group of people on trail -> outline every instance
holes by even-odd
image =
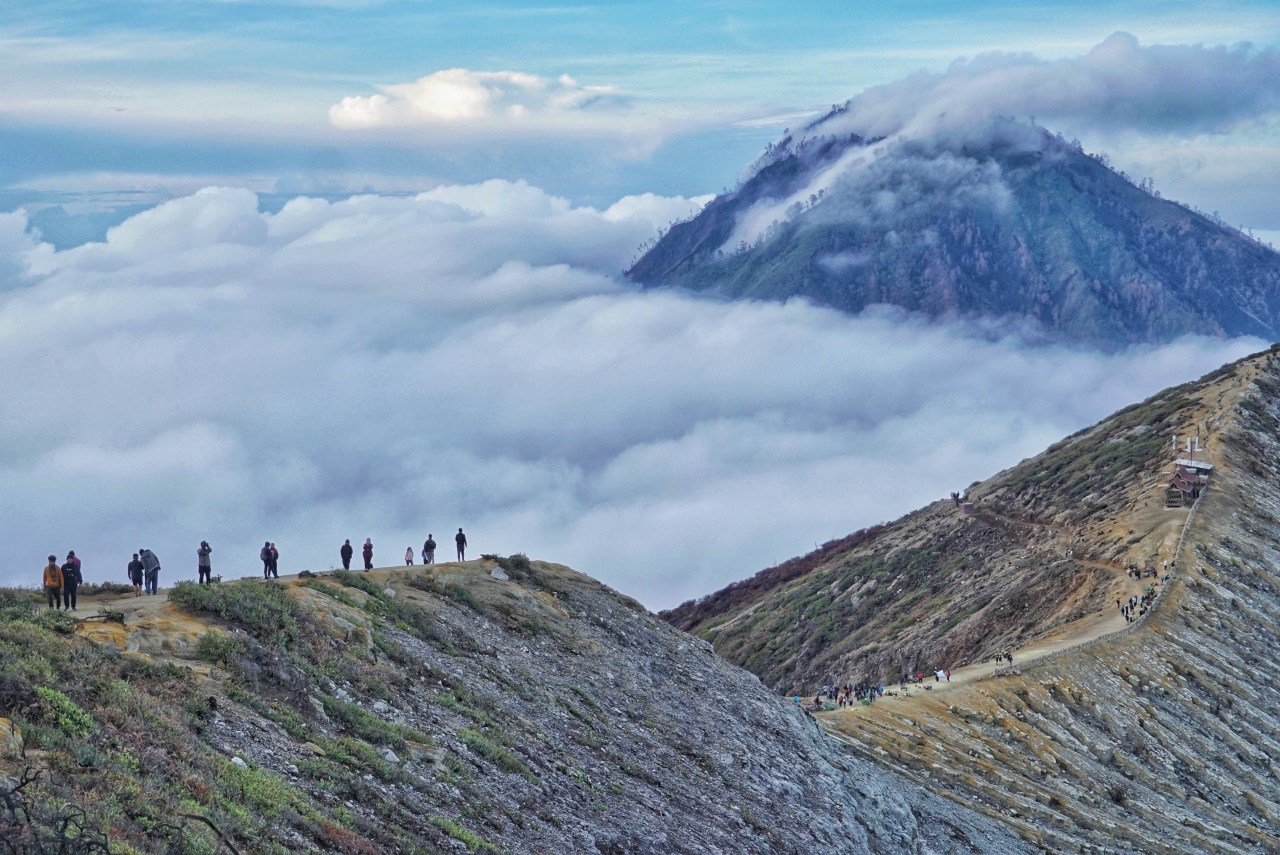
[[[68,551],[66,562],[59,564],[55,555],[49,555],[48,562],[43,571],[42,586],[45,590],[49,608],[74,611],[77,607],[77,592],[83,581],[80,558],[72,551]],[[161,565],[155,553],[145,547],[133,554],[127,568],[127,575],[135,597],[157,594]],[[211,584],[213,580],[211,561],[212,547],[203,539],[196,551],[197,557],[198,585]],[[264,578],[278,578],[279,551],[274,542],[266,541],[260,551]],[[422,548],[423,564],[433,564],[435,560],[436,541],[430,533]],[[365,570],[373,569],[373,546],[371,538],[367,538],[362,549]],[[344,542],[340,552],[344,569],[349,570],[354,551],[349,539]],[[455,536],[459,562],[465,560],[466,537],[461,526]],[[406,564],[412,565],[414,554],[411,546],[406,552]]]
[[[884,695],[884,687],[882,683],[873,684],[866,682],[861,682],[852,685],[847,684],[837,689],[837,707],[842,708],[846,706],[852,707],[856,703],[861,703],[868,706],[876,700]]]
[[[43,584],[50,609],[76,610],[78,588],[83,581],[80,559],[76,556],[74,551],[68,551],[66,562],[59,566],[55,555],[49,555],[43,574]]]
[[[148,595],[154,595],[158,588],[158,577],[161,567],[157,556],[150,550],[146,548],[141,548],[138,553],[134,553],[127,569],[129,579],[133,586],[135,597],[143,596],[144,591]]]
[[[423,565],[435,564],[435,552],[437,545],[432,534],[429,533],[422,547],[421,556]],[[405,562],[408,567],[414,565],[414,551],[412,547],[407,547],[405,555]]]
[[[373,569],[373,555],[374,549],[371,539],[367,538],[362,549],[362,555],[364,563],[364,569],[367,571]],[[348,538],[340,549],[340,556],[344,570],[349,570],[354,550]]]
[[[430,532],[421,549],[421,558],[423,565],[434,564],[437,544]],[[344,570],[349,570],[355,552],[350,540],[346,539],[340,549],[340,556]],[[362,551],[365,571],[372,570],[374,549],[371,538],[366,538]],[[454,538],[457,549],[458,561],[465,561],[465,551],[468,539],[460,526]],[[415,559],[415,549],[411,546],[406,549],[404,559],[406,566],[413,566]]]
[[[279,551],[274,543],[267,541],[260,551],[260,559],[263,564],[263,578],[278,578],[278,567]]]

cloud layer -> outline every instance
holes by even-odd
[[[928,135],[941,128],[958,128],[996,116],[1035,117],[1053,129],[1074,132],[1090,130],[1120,131],[1179,136],[1228,132],[1280,110],[1280,50],[1250,46],[1142,45],[1128,33],[1116,33],[1082,56],[1053,60],[1040,59],[1030,54],[992,53],[954,62],[945,73],[920,72],[889,84],[868,89],[849,101],[846,110],[815,128],[821,132],[855,132],[867,137]]]
[[[125,562],[140,545],[156,549],[167,581],[194,576],[196,544],[211,540],[215,571],[232,577],[255,572],[257,549],[268,538],[280,544],[283,571],[329,568],[343,539],[374,538],[379,564],[393,563],[432,532],[443,544],[463,525],[476,552],[521,552],[581,568],[656,608],[673,605],[856,528],[895,516],[1042,449],[1066,433],[1163,387],[1195,376],[1261,344],[1194,340],[1112,356],[1025,347],[959,327],[935,327],[889,312],[850,318],[804,304],[722,303],[626,288],[614,278],[641,241],[705,201],[638,195],[601,210],[576,206],[521,182],[494,181],[404,197],[363,196],[336,203],[300,197],[269,215],[248,190],[210,188],[141,213],[111,231],[106,242],[55,252],[30,232],[21,214],[0,215],[0,352],[9,382],[0,402],[0,471],[7,486],[0,507],[5,558],[0,582],[34,584],[45,555],[77,550],[90,580],[123,579]]]

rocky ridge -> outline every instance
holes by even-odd
[[[1275,538],[1280,519],[1280,353],[1274,351],[1241,362],[1201,391],[1204,422],[1215,426],[1204,438],[1216,471],[1187,529],[1171,585],[1147,619],[1128,630],[1020,667],[1021,673],[906,699],[887,698],[867,708],[828,714],[823,722],[858,753],[883,760],[963,804],[1000,818],[1048,851],[1110,853],[1256,853],[1280,851],[1280,715],[1272,697],[1280,679],[1280,577],[1280,551]]]
[[[85,825],[112,842],[111,852],[213,851],[222,844],[253,852],[767,853],[825,851],[893,853],[1025,852],[1031,849],[1003,827],[840,750],[805,713],[716,656],[706,643],[675,631],[635,603],[573,570],[517,557],[457,564],[175,589],[171,599],[110,596],[85,604],[106,612],[77,625],[24,611],[11,595],[0,629],[0,712],[13,719],[23,755],[0,758],[9,786],[34,769],[33,803],[91,805]],[[41,661],[74,678],[58,683],[61,698],[39,691]]]
[[[1165,509],[1162,495],[1172,464],[1171,436],[1223,430],[1228,405],[1257,360],[1246,360],[1138,403],[1060,442],[1039,455],[966,489],[970,513],[944,499],[864,535],[831,542],[793,572],[763,571],[754,579],[664,613],[667,620],[712,642],[722,656],[757,673],[766,684],[782,692],[804,692],[824,683],[868,680],[896,683],[900,675],[978,662],[1097,615],[1125,591],[1125,568],[1130,564],[1158,566],[1169,559],[1189,512],[1184,508]]]

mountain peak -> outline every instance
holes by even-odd
[[[626,274],[645,287],[672,286],[737,298],[782,299],[800,297],[853,314],[875,304],[889,304],[935,318],[1012,320],[1029,332],[1108,348],[1165,341],[1187,333],[1280,339],[1280,255],[1241,233],[1132,182],[1098,157],[1032,123],[997,117],[970,124],[943,123],[923,137],[868,138],[853,130],[844,110],[839,108],[766,151],[741,187],[714,200],[692,220],[675,225]]]

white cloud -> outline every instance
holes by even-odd
[[[453,68],[435,72],[410,83],[382,86],[379,95],[346,97],[329,109],[331,124],[344,129],[402,128],[453,126],[479,126],[491,129],[507,128],[518,129],[607,127],[626,119],[626,101],[612,86],[582,85],[566,74],[554,79],[526,73],[507,71],[490,72]]]
[[[818,132],[854,132],[869,137],[929,135],[940,128],[961,128],[997,116],[1034,116],[1054,129],[1069,132],[1122,130],[1176,136],[1229,132],[1280,111],[1280,50],[1243,44],[1229,46],[1179,45],[1142,45],[1130,34],[1115,33],[1083,55],[1048,61],[1029,54],[992,53],[954,62],[943,74],[920,72],[889,84],[870,88],[850,100],[845,111],[817,126]]]
[[[215,573],[251,575],[262,540],[279,543],[285,571],[331,566],[343,539],[373,537],[380,561],[392,563],[431,532],[440,540],[465,525],[476,552],[516,552],[568,563],[658,607],[672,605],[864,525],[882,521],[992,473],[1112,410],[1241,355],[1259,342],[1188,341],[1108,356],[1023,346],[886,312],[851,318],[804,304],[722,303],[666,292],[636,292],[612,278],[638,245],[673,217],[690,213],[706,201],[631,196],[602,211],[576,206],[521,182],[488,182],[403,197],[362,196],[337,203],[299,197],[270,215],[244,190],[210,189],[155,207],[113,229],[105,242],[55,253],[30,236],[20,215],[0,216],[0,271],[19,271],[0,293],[0,358],[6,366],[6,395],[0,398],[0,517],[6,520],[4,583],[33,584],[44,555],[76,549],[90,580],[122,579],[128,556],[145,544],[161,555],[167,580],[194,576],[194,548],[204,538],[215,545]]]

